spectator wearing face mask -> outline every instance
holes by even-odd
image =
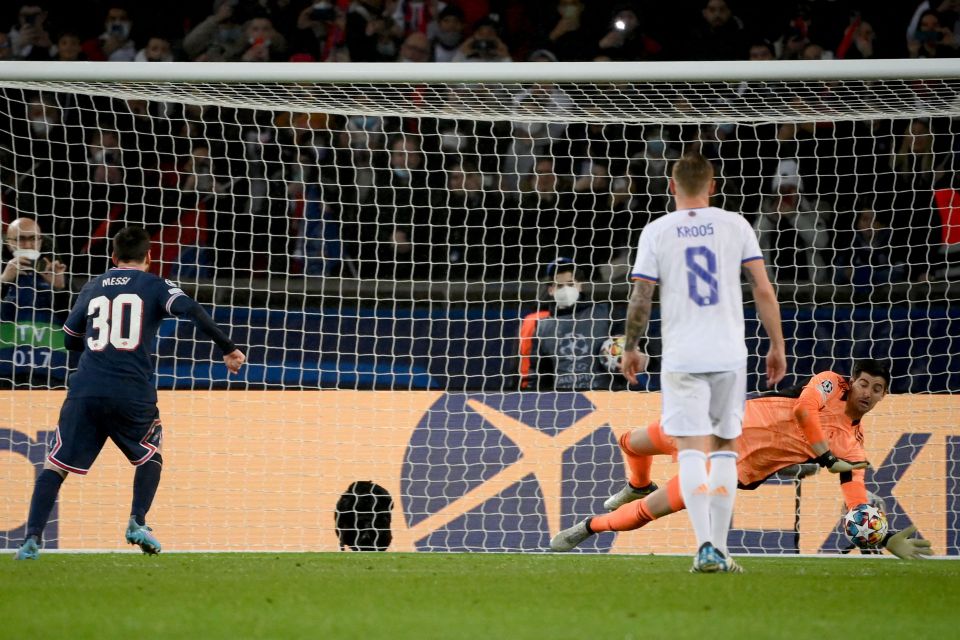
[[[21,191],[19,198],[21,207],[55,214],[69,210],[72,191],[68,180],[64,180],[64,167],[68,160],[80,160],[70,143],[73,139],[63,121],[65,114],[54,95],[49,93],[30,97],[26,107],[25,121],[18,120],[14,123],[16,134],[29,141],[30,155],[25,157],[15,156],[9,169],[19,174],[18,186]]]
[[[104,32],[97,38],[84,42],[83,49],[89,59],[95,61],[133,61],[136,55],[136,47],[131,37],[132,23],[128,11],[124,8],[117,6],[111,6],[107,12],[104,23]]]
[[[548,390],[567,391],[601,389],[609,389],[615,384],[621,384],[609,373],[600,369],[597,356],[604,341],[611,335],[614,328],[610,304],[581,301],[582,284],[576,264],[569,258],[561,257],[547,266],[543,289],[548,301],[547,306],[525,316],[522,321],[519,340],[519,386],[521,390]]]
[[[433,39],[433,54],[435,62],[452,62],[463,40],[464,22],[464,12],[454,4],[448,4],[437,16]]]
[[[779,162],[776,173],[770,178],[768,194],[762,200],[761,215],[757,217],[755,225],[768,273],[780,283],[826,283],[831,281],[833,274],[829,259],[829,233],[818,201],[812,201],[805,196],[798,163],[795,159],[784,159]]]

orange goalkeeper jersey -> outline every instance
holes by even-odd
[[[853,462],[866,460],[861,421],[852,421],[844,412],[849,385],[843,376],[830,371],[817,374],[803,389],[798,399],[778,397],[752,399],[746,403],[742,435],[739,442],[738,481],[743,486],[755,485],[786,466],[810,461],[816,458],[807,435],[794,416],[794,408],[800,403],[819,416],[819,427],[833,454],[839,458]],[[841,488],[848,508],[867,502],[867,495],[864,483],[864,471],[840,474]]]
[[[824,372],[815,376],[803,389],[799,398],[783,397],[770,397],[751,399],[746,402],[742,433],[738,443],[738,482],[741,488],[755,488],[771,475],[788,466],[812,461],[816,458],[808,435],[795,418],[794,411],[798,404],[806,405],[809,413],[817,417],[816,439],[826,438],[833,454],[839,458],[854,462],[866,460],[861,421],[852,421],[845,415],[845,403],[849,385],[844,377],[833,372]],[[864,482],[864,470],[858,470],[848,474],[839,474],[841,489],[848,508],[867,502],[867,493]],[[662,426],[658,425],[656,443],[664,453],[677,455],[674,440],[662,433]]]

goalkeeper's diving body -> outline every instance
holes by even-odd
[[[849,380],[831,370],[815,375],[797,395],[759,397],[747,401],[737,464],[738,488],[748,490],[756,488],[776,472],[795,464],[815,462],[839,477],[841,493],[848,509],[869,502],[864,477],[867,466],[862,420],[887,393],[890,378],[887,365],[874,360],[857,360]],[[661,517],[684,509],[678,478],[674,477],[661,489],[652,482],[650,472],[653,455],[676,455],[677,450],[672,438],[666,435],[658,422],[625,433],[618,439],[630,472],[627,485],[603,504],[611,513],[593,516],[561,532],[550,541],[552,551],[570,551],[594,533],[606,531],[628,531],[640,528]],[[899,558],[914,559],[931,553],[929,540],[910,538],[917,528],[911,527],[901,532],[888,534],[883,545]]]
[[[109,437],[136,468],[133,485],[133,501],[125,535],[126,542],[139,546],[144,553],[157,554],[162,546],[144,521],[160,481],[162,465],[162,430],[153,378],[154,370],[151,353],[161,320],[170,315],[189,319],[223,351],[223,360],[230,373],[237,373],[245,361],[245,356],[203,309],[174,283],[147,272],[150,266],[150,235],[140,227],[125,227],[113,239],[113,259],[115,267],[86,283],[64,325],[66,348],[82,352],[77,371],[70,377],[69,390],[60,412],[55,438],[41,473],[37,476],[31,501],[25,539],[14,557],[19,560],[37,559],[42,535],[67,472],[85,476]]]

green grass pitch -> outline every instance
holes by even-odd
[[[829,638],[833,637],[956,638],[960,622],[960,563],[952,561],[901,562],[889,559],[817,558],[745,558],[743,575],[690,575],[688,557],[524,554],[163,554],[154,558],[132,554],[46,554],[35,562],[13,562],[10,555],[0,556],[0,638],[391,638],[578,638]]]

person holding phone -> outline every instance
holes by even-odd
[[[62,386],[67,374],[68,354],[62,347],[62,333],[60,329],[69,307],[70,295],[67,286],[66,266],[44,249],[42,232],[36,221],[26,216],[13,221],[6,230],[5,247],[12,256],[4,262],[0,277],[0,387],[19,386],[41,387]]]
[[[958,53],[958,42],[953,32],[950,28],[943,26],[940,12],[928,10],[921,14],[918,23],[917,28],[908,40],[908,51],[911,58],[943,58],[956,57]]]
[[[657,59],[663,47],[657,42],[642,32],[640,20],[636,9],[628,5],[614,11],[608,32],[598,43],[600,55],[606,56],[613,60],[631,61]]]
[[[20,6],[18,25],[10,31],[9,36],[13,58],[23,60],[45,60],[49,59],[53,42],[45,27],[47,12],[37,2],[26,2]]]
[[[240,13],[237,9],[238,0],[216,0],[213,4],[213,13],[190,30],[183,39],[182,46],[188,60],[210,62],[238,60],[249,45],[243,29]]]
[[[452,59],[453,62],[508,62],[512,61],[509,49],[499,35],[499,22],[489,17],[482,19],[475,24],[473,34],[461,44],[459,49]]]
[[[282,59],[282,54],[286,49],[286,41],[281,34],[277,32],[271,20],[265,17],[256,17],[247,21],[244,26],[244,33],[247,40],[248,46],[239,59],[245,62],[263,62],[276,61]]]
[[[38,279],[46,283],[46,287],[55,290],[64,290],[66,282],[66,268],[63,262],[41,254],[42,234],[35,220],[24,216],[15,220],[10,224],[6,234],[6,243],[13,256],[7,263],[0,274],[0,280],[3,284],[5,293],[8,284],[16,284],[21,278]]]

